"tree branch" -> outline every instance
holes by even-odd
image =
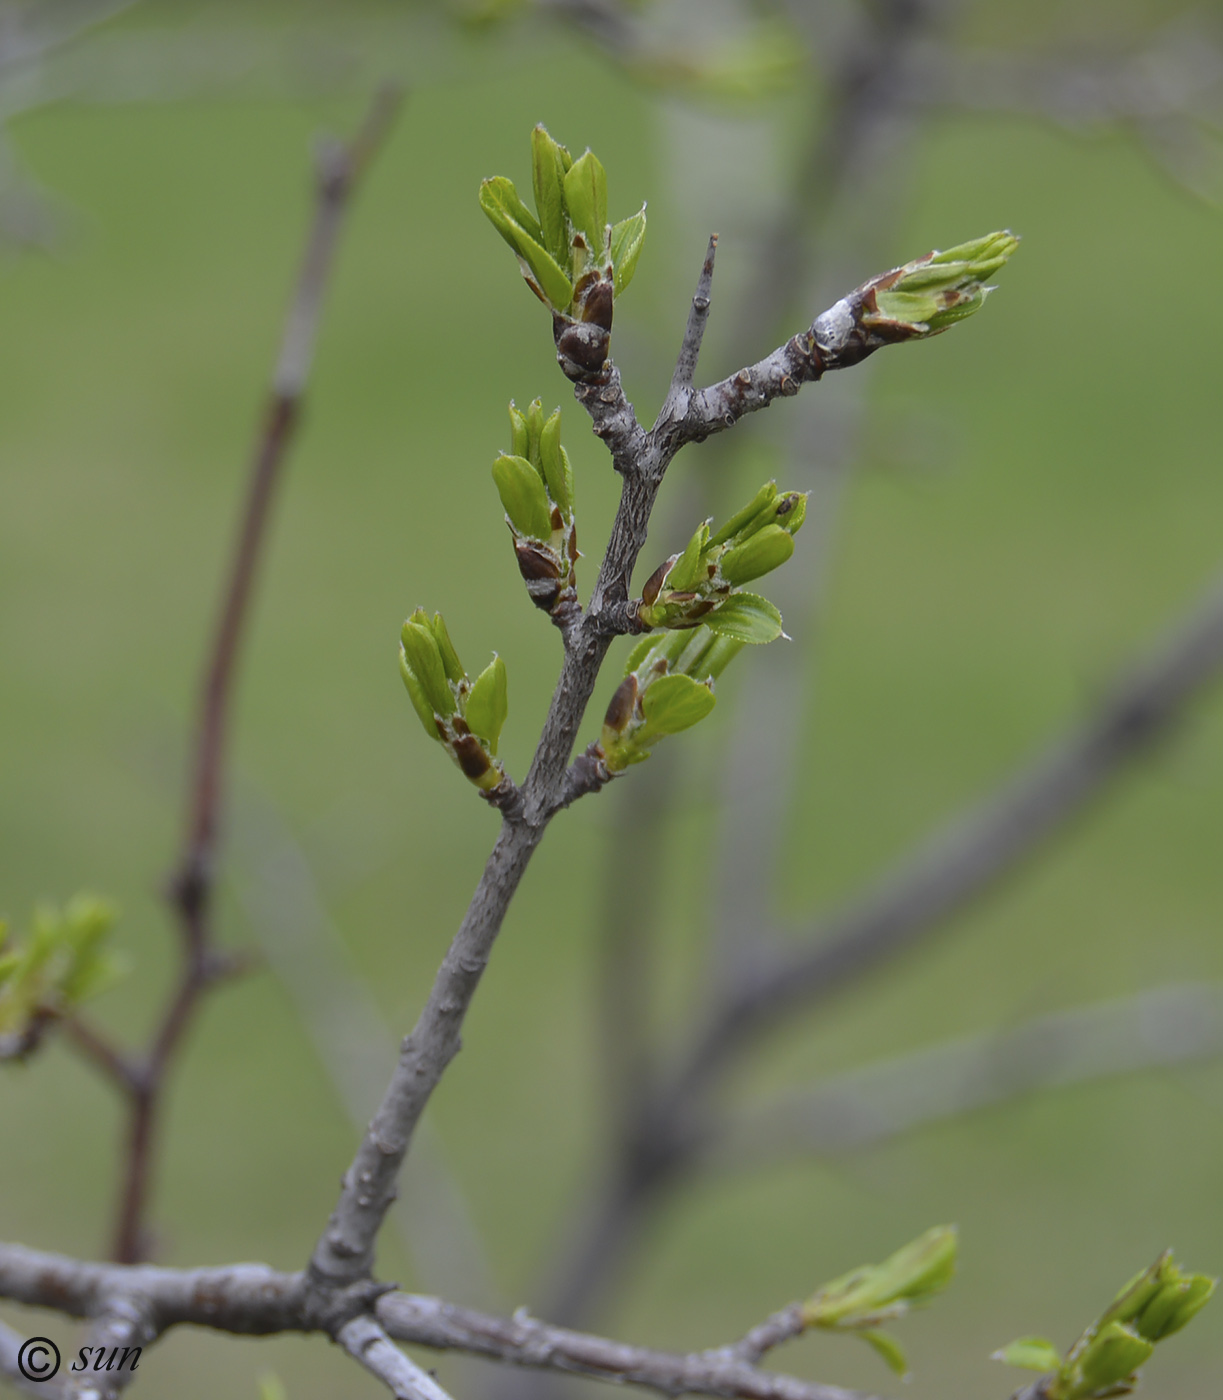
[[[150,1339],[175,1325],[190,1324],[242,1335],[325,1331],[398,1394],[414,1400],[443,1400],[444,1391],[391,1344],[390,1339],[443,1351],[456,1351],[538,1370],[584,1375],[618,1384],[633,1384],[670,1396],[687,1393],[747,1400],[871,1400],[858,1393],[757,1369],[745,1356],[750,1338],[753,1361],[796,1333],[778,1327],[774,1318],[733,1346],[683,1355],[641,1348],[545,1324],[520,1312],[510,1319],[459,1307],[438,1298],[387,1291],[376,1286],[358,1287],[321,1312],[312,1306],[316,1295],[306,1274],[282,1274],[256,1263],[187,1271],[153,1267],[93,1264],[0,1243],[0,1296],[77,1317],[88,1316],[120,1299],[131,1300]],[[0,1331],[0,1358],[9,1342]]]
[[[376,1236],[396,1193],[396,1180],[420,1116],[460,1043],[460,1030],[513,896],[551,817],[582,784],[581,775],[568,777],[570,755],[612,636],[601,620],[605,610],[619,612],[628,595],[632,571],[647,534],[649,518],[668,465],[685,441],[714,426],[711,417],[744,391],[742,371],[722,398],[716,388],[692,397],[682,420],[663,419],[646,435],[625,396],[617,369],[609,360],[600,371],[575,383],[575,396],[589,411],[594,432],[603,439],[623,480],[621,498],[588,611],[568,635],[561,671],[529,772],[521,788],[522,808],[506,816],[466,915],[444,959],[416,1026],[404,1042],[384,1098],[342,1182],[340,1198],[310,1260],[309,1277],[323,1293],[348,1286],[371,1276]],[[774,352],[755,386],[753,407],[763,406],[769,384],[786,382],[785,393],[796,392],[802,379],[818,378],[824,369],[853,364],[886,342],[861,320],[871,281],[819,317],[809,333]],[[707,298],[711,264],[698,283],[698,297]]]
[[[436,1381],[396,1347],[382,1327],[370,1316],[358,1316],[339,1330],[336,1340],[360,1364],[384,1383],[398,1400],[450,1400],[449,1395]]]
[[[519,1310],[511,1320],[490,1316],[432,1298],[394,1292],[378,1300],[377,1315],[390,1336],[436,1349],[457,1349],[516,1366],[578,1374],[614,1383],[636,1385],[667,1395],[694,1394],[756,1400],[869,1400],[857,1393],[758,1369],[741,1357],[736,1346],[683,1355],[660,1352],[548,1325]]]

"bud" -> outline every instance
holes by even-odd
[[[880,332],[885,339],[922,338],[937,334],[978,311],[993,288],[985,284],[985,279],[1001,268],[1018,247],[1018,238],[1006,230],[942,251],[936,251],[870,281],[860,292],[862,309],[859,320],[864,327]]]
[[[526,417],[511,400],[509,407],[509,413],[511,428],[511,455],[522,457],[527,457],[529,453],[529,438]]]
[[[506,667],[497,654],[472,684],[460,663],[440,612],[431,618],[419,607],[404,624],[401,632],[400,671],[410,699],[427,735],[443,745],[468,779],[485,791],[497,786],[505,777],[502,765],[496,759],[498,740],[508,712]]]
[[[438,644],[422,610],[418,610],[401,628],[401,642],[405,665],[415,679],[426,702],[434,713],[443,717],[455,712],[456,702],[447,678]]]
[[[727,551],[718,562],[722,578],[733,586],[741,585],[771,572],[789,559],[794,551],[793,535],[779,525],[770,524],[742,543]]]
[[[639,617],[645,627],[690,628],[722,612],[732,595],[732,590],[779,567],[793,553],[793,538],[805,519],[806,499],[805,493],[778,493],[775,483],[770,482],[743,508],[711,535],[708,521],[699,526],[681,555],[670,557],[643,587]],[[768,604],[776,625],[767,635],[743,634],[743,641],[768,641],[781,634],[780,615]],[[728,619],[735,614],[732,607],[726,613]]]
[[[567,454],[560,442],[561,414],[558,408],[544,423],[540,432],[539,445],[540,462],[549,496],[565,517],[571,518],[573,514],[573,477]]]
[[[645,209],[609,228],[606,171],[589,149],[577,161],[539,125],[532,132],[532,182],[537,215],[528,212],[511,181],[500,176],[482,183],[479,204],[517,256],[528,284],[552,311],[559,362],[569,377],[578,381],[601,371],[607,355],[614,299],[629,285],[640,255],[646,227]]]

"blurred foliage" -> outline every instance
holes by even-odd
[[[99,63],[72,102],[37,104],[5,126],[17,161],[50,202],[59,238],[45,251],[1,255],[0,458],[0,901],[12,912],[83,886],[107,889],[122,906],[136,970],[93,1013],[119,1037],[144,1033],[174,965],[159,885],[176,844],[195,684],[253,433],[309,208],[308,143],[320,127],[348,129],[383,66],[403,67],[412,99],[352,216],[241,675],[222,922],[234,944],[258,946],[242,893],[259,874],[244,835],[251,801],[269,802],[310,860],[330,911],[393,1032],[409,1026],[491,843],[497,820],[419,739],[395,675],[397,628],[418,603],[441,603],[470,656],[500,650],[515,675],[514,717],[497,755],[521,776],[560,656],[555,630],[521,596],[487,462],[504,440],[505,401],[569,403],[548,332],[507,270],[474,201],[483,177],[521,167],[521,133],[538,122],[600,152],[619,189],[649,196],[650,244],[616,328],[616,357],[642,418],[661,403],[709,228],[723,233],[703,378],[730,372],[761,347],[729,342],[755,218],[783,200],[806,123],[827,96],[819,69],[779,96],[730,110],[661,93],[589,44],[527,15],[500,32],[452,34],[425,4],[195,6],[137,5],[62,62]],[[810,699],[790,759],[793,799],[773,888],[778,911],[801,917],[842,897],[1084,709],[1116,669],[1219,568],[1219,213],[1187,196],[1125,131],[1074,137],[1039,119],[932,117],[897,178],[912,200],[874,234],[884,254],[869,261],[847,228],[842,288],[969,228],[1014,227],[1026,240],[986,318],[815,388],[829,443],[849,395],[867,395],[858,471],[845,491],[812,496],[829,554]],[[645,1343],[710,1346],[935,1218],[960,1222],[964,1289],[906,1332],[915,1400],[1001,1393],[986,1353],[1009,1325],[1055,1335],[1149,1251],[1186,1239],[1207,1268],[1223,1257],[1223,1073],[1214,1066],[1058,1092],[936,1127],[847,1160],[786,1162],[759,1176],[695,1181],[659,1220],[606,1327]],[[736,1096],[802,1081],[916,1045],[1167,980],[1223,977],[1217,835],[1223,823],[1223,709],[1212,695],[1178,737],[1001,894],[770,1044],[734,1082]],[[563,1203],[599,1170],[595,933],[606,887],[608,802],[590,798],[557,823],[527,876],[432,1116],[508,1299],[524,1302]],[[265,975],[218,993],[199,1025],[175,1085],[155,1213],[167,1262],[304,1261],[353,1135],[284,993]],[[0,1237],[90,1254],[107,1235],[119,1112],[91,1075],[58,1044],[1,1080]],[[716,755],[734,711],[734,671],[716,713],[690,735],[671,824],[655,1022],[664,1036],[702,993],[706,870],[716,842]],[[180,1400],[244,1393],[272,1366],[295,1399],[377,1392],[319,1340],[236,1344],[186,1332],[170,1336],[146,1362]],[[974,44],[1138,39],[1188,6],[1091,0],[1022,7],[980,0],[958,22]],[[782,405],[749,426],[718,491],[731,508],[773,470],[790,482]],[[1151,1370],[1151,1400],[1209,1393],[1221,1367],[1216,1330],[1197,1327]],[[565,422],[589,553],[606,533],[617,488],[600,448]],[[782,1353],[785,1367],[844,1385],[877,1386],[878,1361],[818,1336]],[[649,562],[683,548],[693,515],[665,516],[709,459],[694,447],[674,463]],[[410,1286],[434,1287],[388,1236],[380,1270]],[[226,80],[191,79],[183,53],[238,55]]]

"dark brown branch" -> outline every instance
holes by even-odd
[[[121,1189],[113,1253],[120,1262],[134,1262],[145,1254],[144,1224],[158,1114],[168,1068],[204,993],[230,969],[229,961],[215,950],[210,917],[227,724],[237,662],[276,488],[298,420],[335,248],[353,187],[386,133],[400,97],[387,88],[377,95],[360,131],[350,145],[327,144],[317,159],[315,216],[296,290],[289,308],[281,348],[251,466],[248,494],[203,684],[185,843],[168,891],[182,931],[183,959],[178,985],[141,1064],[132,1068],[126,1163]]]

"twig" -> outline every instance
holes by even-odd
[[[116,1364],[97,1371],[92,1365],[80,1371],[71,1368],[64,1385],[65,1400],[118,1400],[122,1392],[135,1380],[141,1351],[156,1339],[156,1330],[151,1321],[148,1304],[144,1300],[124,1295],[107,1299],[94,1320],[88,1335],[89,1356],[96,1359],[99,1348],[108,1361]]]
[[[926,1126],[1032,1093],[1190,1063],[1223,1053],[1223,991],[1216,987],[1191,984],[1162,987],[1138,995],[1045,1016],[1010,1031],[964,1038],[872,1064],[739,1112],[706,1139],[699,1151],[702,1165],[737,1170],[756,1167],[794,1152],[825,1157],[861,1150]]]
[[[397,1348],[379,1323],[369,1316],[359,1316],[340,1329],[336,1341],[360,1364],[385,1384],[398,1400],[450,1400],[449,1395],[434,1379]]]
[[[681,419],[661,417],[649,435],[643,431],[622,389],[618,371],[612,363],[575,384],[575,396],[591,415],[593,432],[604,440],[623,479],[621,499],[588,611],[567,641],[561,672],[529,772],[521,788],[522,812],[506,817],[462,923],[446,955],[415,1028],[405,1041],[384,1098],[344,1177],[339,1201],[313,1252],[308,1275],[323,1295],[371,1276],[376,1236],[395,1196],[396,1181],[416,1125],[445,1068],[460,1048],[460,1030],[511,900],[552,815],[565,800],[570,755],[611,639],[601,615],[626,601],[633,568],[646,537],[650,515],[668,465],[684,442],[727,426],[733,403],[745,403],[741,411],[764,406],[772,393],[791,393],[826,370],[854,364],[885,343],[863,319],[865,283],[757,367],[690,398]]]
[[[511,1320],[494,1317],[431,1298],[394,1292],[378,1300],[375,1312],[389,1334],[429,1348],[462,1350],[516,1366],[578,1374],[615,1383],[636,1385],[670,1396],[685,1394],[738,1397],[742,1400],[870,1400],[855,1392],[757,1369],[731,1347],[682,1355],[641,1348],[543,1323],[520,1309]]]
[[[758,1369],[743,1358],[744,1343],[685,1355],[646,1349],[546,1324],[519,1311],[512,1319],[482,1313],[435,1298],[364,1286],[332,1301],[332,1307],[320,1313],[311,1306],[316,1294],[305,1274],[283,1274],[254,1263],[219,1269],[179,1270],[153,1267],[92,1264],[11,1244],[0,1244],[0,1296],[77,1317],[91,1316],[122,1298],[139,1307],[145,1335],[159,1334],[176,1325],[188,1324],[241,1335],[269,1335],[286,1332],[327,1332],[371,1370],[389,1384],[419,1387],[395,1391],[420,1400],[440,1400],[445,1393],[391,1345],[389,1339],[443,1351],[456,1351],[543,1371],[579,1374],[618,1384],[633,1384],[670,1396],[686,1393],[730,1397],[734,1400],[871,1400],[859,1393]],[[789,1338],[770,1320],[772,1343],[757,1346],[757,1355]],[[6,1334],[0,1330],[0,1359],[6,1355]],[[747,1334],[761,1342],[762,1328]]]
[[[316,211],[303,265],[289,313],[264,421],[253,458],[248,496],[202,691],[187,835],[168,893],[182,929],[183,955],[178,985],[130,1086],[126,1162],[121,1188],[113,1253],[117,1261],[133,1262],[145,1254],[144,1224],[158,1114],[167,1070],[205,992],[228,970],[229,964],[215,949],[210,919],[227,720],[239,650],[276,485],[298,419],[332,260],[352,188],[387,131],[400,95],[389,87],[378,93],[357,136],[349,146],[329,145],[320,152],[316,173]]]
[[[686,399],[691,390],[710,309],[710,297],[718,237],[715,232],[710,237],[705,259],[693,298],[683,339],[673,375],[660,417],[664,419],[684,416],[687,406]]]

